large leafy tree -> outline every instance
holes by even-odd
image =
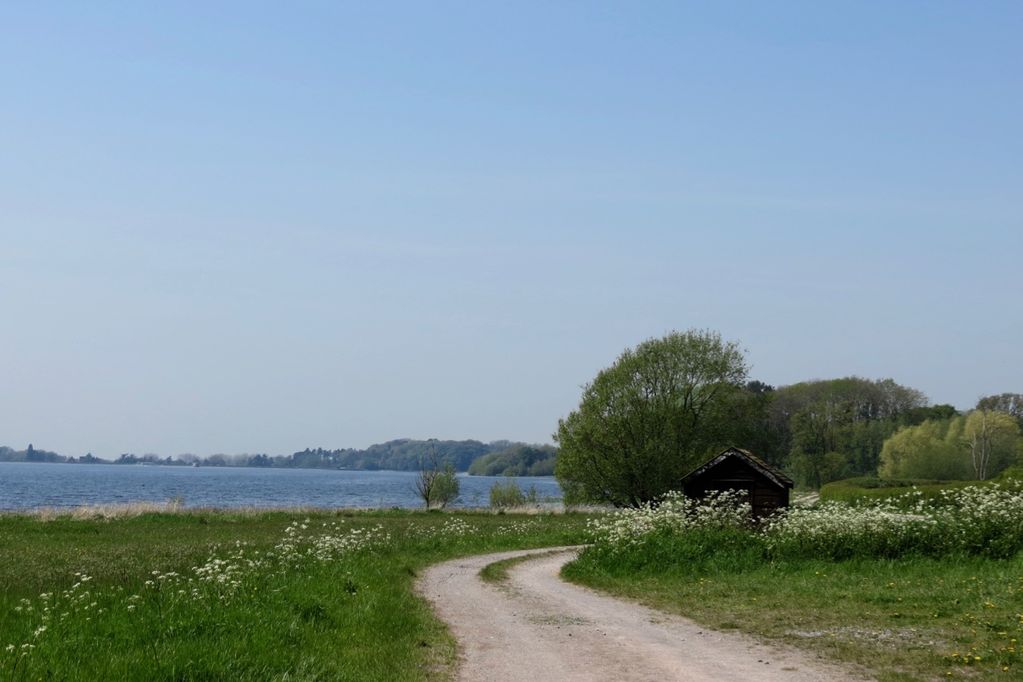
[[[970,467],[968,458],[965,453],[962,433],[965,417],[958,416],[948,419],[927,420],[920,424],[902,428],[885,441],[881,452],[879,472],[881,477],[889,479],[907,478],[953,480],[963,480],[970,477]]]
[[[1018,423],[1010,414],[998,411],[978,409],[973,411],[967,416],[963,430],[963,440],[970,454],[970,460],[977,479],[984,480],[991,474],[1005,468],[1014,457],[1020,430]]]
[[[741,433],[742,411],[758,407],[763,403],[749,400],[744,385],[749,370],[743,352],[736,342],[726,341],[713,331],[691,330],[651,339],[623,352],[613,365],[601,371],[593,381],[585,386],[579,408],[560,421],[554,438],[561,445],[555,473],[569,500],[607,502],[620,506],[637,506],[677,487],[682,476],[715,449],[729,444],[731,437]]]

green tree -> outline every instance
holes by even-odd
[[[451,462],[447,462],[442,469],[436,479],[433,494],[431,498],[431,504],[443,508],[457,499],[460,491],[460,484],[458,480],[454,466]]]
[[[962,432],[965,419],[961,417],[941,420],[927,420],[920,424],[902,428],[884,442],[880,458],[879,474],[882,478],[893,479],[907,478],[912,479],[965,480],[970,476],[969,462],[962,443]]]
[[[984,480],[991,474],[997,473],[1012,463],[1016,453],[1020,429],[1016,419],[1004,412],[978,409],[967,415],[963,429],[962,440],[968,449],[972,466],[977,479]]]
[[[973,478],[984,480],[997,474],[1016,461],[1021,444],[1020,429],[1015,419],[1009,414],[999,411],[977,409],[966,415],[944,420],[928,420],[919,425],[902,428],[885,441],[881,455],[880,475],[885,478],[912,478],[958,480]]]
[[[734,443],[740,443],[746,448],[772,464],[782,466],[788,453],[783,448],[784,434],[776,426],[770,415],[770,407],[773,401],[775,388],[762,382],[754,380],[746,383],[737,400],[732,402],[733,414],[732,418],[737,432],[733,437]]]
[[[735,421],[736,402],[741,400],[748,369],[743,352],[735,342],[725,341],[714,331],[691,330],[671,333],[661,339],[651,339],[623,352],[612,366],[601,371],[593,381],[585,386],[579,407],[560,422],[554,437],[561,447],[554,472],[569,501],[608,502],[618,506],[636,506],[678,487],[680,478],[715,449],[731,444],[729,440],[741,431]]]

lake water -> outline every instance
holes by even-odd
[[[242,468],[22,463],[0,462],[0,511],[24,510],[42,507],[71,507],[100,504],[115,504],[145,501],[162,503],[179,498],[186,507],[287,507],[302,506],[335,507],[419,507],[423,504],[412,489],[418,472]],[[459,475],[460,497],[454,506],[469,507],[488,506],[490,486],[507,478]],[[520,477],[515,480],[524,491],[534,484],[539,496],[561,498],[562,493],[556,481],[549,477]]]

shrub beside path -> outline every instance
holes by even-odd
[[[653,610],[562,581],[558,574],[563,565],[574,558],[579,548],[558,548],[500,553],[464,558],[437,564],[426,571],[417,587],[451,629],[459,645],[460,658],[457,679],[464,682],[641,680],[736,681],[864,680],[863,676],[825,662],[806,652],[763,644],[741,634],[712,631],[686,619]],[[489,563],[529,555],[536,557],[510,567],[507,581],[496,585],[482,582],[478,573]]]

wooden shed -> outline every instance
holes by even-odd
[[[789,493],[794,484],[792,480],[777,469],[747,450],[732,447],[727,449],[687,475],[682,480],[683,491],[689,497],[702,498],[713,492],[728,490],[739,490],[747,492],[755,517],[769,516],[776,509],[789,506]]]

